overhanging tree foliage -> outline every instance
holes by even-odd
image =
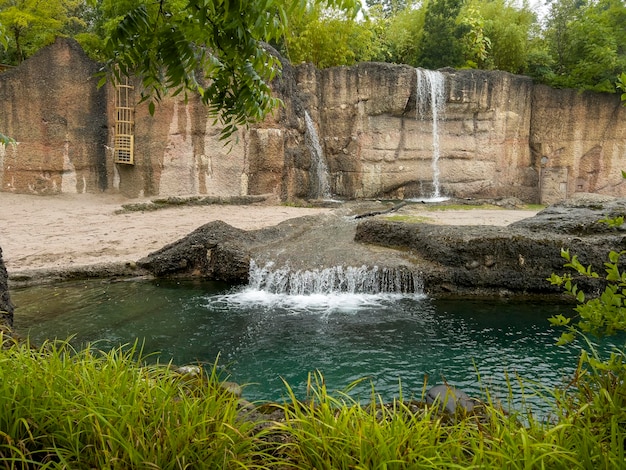
[[[149,101],[150,111],[154,112],[154,104],[166,93],[198,93],[213,117],[222,125],[222,138],[229,138],[239,126],[262,119],[278,105],[278,100],[272,97],[269,83],[280,71],[280,62],[263,43],[279,40],[284,33],[289,15],[297,15],[305,10],[307,1],[291,0],[287,3],[279,0],[162,0],[155,2],[138,0],[124,15],[111,34],[106,44],[110,70],[118,70],[115,75],[133,73],[140,77],[143,85],[143,98]],[[355,0],[322,0],[323,5],[348,9],[356,13],[359,3]]]

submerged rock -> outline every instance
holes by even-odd
[[[465,412],[472,412],[477,403],[476,399],[470,397],[465,392],[447,384],[441,384],[432,387],[426,394],[425,400],[428,405],[435,405],[448,412],[453,414],[458,410],[462,410]]]

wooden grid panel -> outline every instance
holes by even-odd
[[[128,84],[128,79],[126,78],[125,83],[116,85],[116,102],[115,104],[116,114],[114,148],[114,163],[134,164],[134,110],[132,106],[132,95],[133,87]]]

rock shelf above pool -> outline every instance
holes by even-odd
[[[358,219],[339,210],[331,214],[293,219],[271,228],[248,232],[234,228],[222,222],[212,222],[199,228],[186,237],[155,252],[138,262],[138,266],[157,276],[194,276],[237,283],[248,283],[252,260],[259,266],[270,263],[278,269],[317,272],[334,267],[357,268],[364,266],[389,271],[410,272],[427,294],[435,295],[528,295],[559,294],[560,290],[546,281],[551,274],[564,272],[561,249],[570,249],[585,265],[590,264],[601,273],[609,251],[625,249],[626,239],[622,227],[612,228],[598,221],[607,217],[626,215],[626,200],[619,199],[603,202],[593,199],[566,202],[549,207],[532,217],[504,227],[488,226],[448,226],[390,220],[381,215]],[[597,284],[589,285],[589,280],[580,280],[581,287],[598,288]]]

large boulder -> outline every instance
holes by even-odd
[[[214,221],[200,227],[184,238],[166,246],[159,250],[138,261],[137,265],[158,277],[173,276],[196,276],[236,283],[247,281],[250,258],[246,246],[246,242],[250,242],[253,236],[250,232],[235,228],[221,221]]]

